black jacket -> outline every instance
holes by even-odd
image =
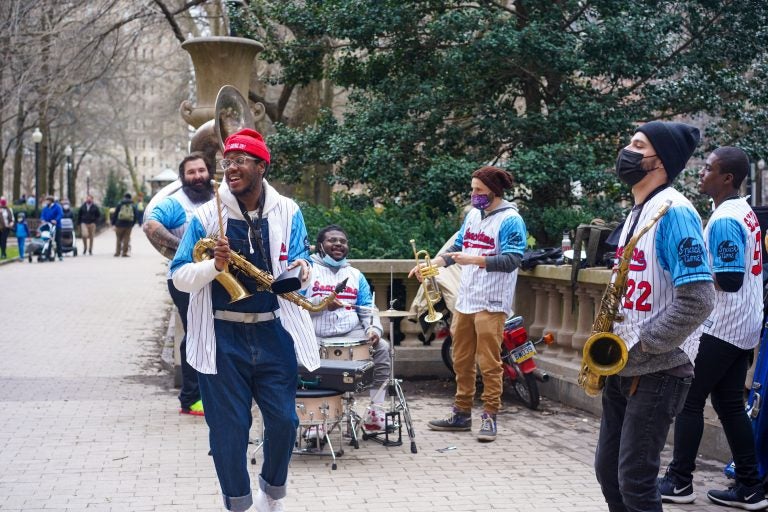
[[[100,219],[101,215],[100,207],[93,203],[90,206],[85,203],[83,203],[78,212],[78,222],[81,224],[85,223],[86,224],[96,223]]]

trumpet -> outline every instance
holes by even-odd
[[[422,285],[427,305],[428,313],[424,319],[431,324],[438,321],[444,317],[442,313],[435,311],[434,305],[441,300],[442,296],[436,278],[438,274],[438,266],[432,265],[429,253],[425,250],[417,251],[414,238],[410,240],[412,246],[417,266],[420,266],[419,271],[422,277]]]

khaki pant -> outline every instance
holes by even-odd
[[[494,414],[500,410],[501,404],[503,370],[500,353],[500,348],[506,314],[502,312],[490,312],[484,311],[472,314],[463,314],[457,311],[454,315],[451,327],[453,343],[453,365],[456,376],[456,392],[454,406],[463,412],[470,412],[474,401],[476,378],[476,366],[479,366],[483,381],[483,392],[481,398],[486,412]]]
[[[90,252],[92,255],[93,244],[93,240],[95,232],[96,224],[94,223],[82,223],[81,226],[81,236],[83,240],[83,255]]]
[[[126,256],[129,254],[130,244],[130,238],[133,225],[128,227],[115,227],[116,237],[116,250],[114,256]]]

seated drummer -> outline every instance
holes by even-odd
[[[320,343],[329,338],[343,338],[349,340],[367,340],[372,349],[372,357],[374,364],[373,384],[370,391],[371,403],[363,419],[363,428],[369,431],[381,431],[385,428],[384,405],[391,364],[388,342],[382,338],[382,326],[377,314],[373,310],[372,294],[367,280],[360,271],[349,264],[346,258],[349,251],[348,237],[344,229],[337,225],[330,225],[319,231],[317,239],[317,253],[311,255],[313,266],[310,278],[310,284],[306,291],[310,301],[317,303],[329,294],[340,281],[347,279],[346,289],[337,295],[336,299],[327,309],[317,313],[311,313],[316,336]]]

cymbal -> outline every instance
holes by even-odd
[[[390,309],[389,310],[379,311],[379,316],[386,318],[393,318],[406,317],[417,316],[410,312],[406,311],[402,311]]]

